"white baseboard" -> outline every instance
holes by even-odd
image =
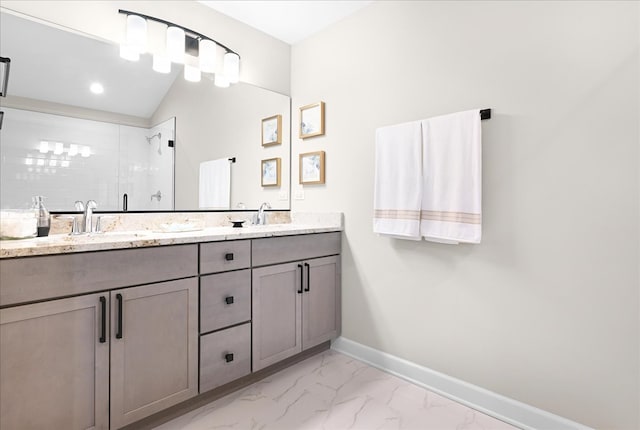
[[[506,397],[482,388],[403,359],[358,343],[343,337],[338,337],[332,344],[332,349],[411,382],[467,406],[515,426],[527,430],[593,430],[593,429],[562,417]]]

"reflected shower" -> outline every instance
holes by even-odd
[[[161,134],[159,131],[158,133],[146,138],[148,143],[151,144],[153,139],[156,137],[157,137],[159,141],[158,148],[158,154],[162,155],[161,146]]]

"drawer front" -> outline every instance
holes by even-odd
[[[200,394],[251,373],[251,323],[241,325],[200,337]]]
[[[103,290],[183,278],[197,275],[197,244],[129,249],[71,254],[42,256],[0,260],[0,306]]]
[[[242,240],[240,241],[214,242],[204,243],[200,244],[200,273],[213,273],[246,268],[250,267],[251,248],[251,244],[249,240]]]
[[[254,267],[285,262],[294,261],[339,254],[341,251],[341,232],[326,233],[292,236],[275,237],[260,239],[254,239],[252,246],[252,259]]]
[[[200,314],[201,322],[201,333],[204,333],[251,320],[251,269],[217,274],[201,277]]]

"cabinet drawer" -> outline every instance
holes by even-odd
[[[244,324],[200,337],[200,394],[237,379],[251,373],[251,323]]]
[[[212,242],[200,244],[200,273],[212,273],[247,268],[250,266],[250,253],[251,245],[249,240],[243,240],[239,241]]]
[[[200,312],[201,324],[201,333],[204,333],[251,320],[251,273],[250,269],[238,271],[205,276],[201,277]]]
[[[197,244],[106,251],[9,259],[0,259],[0,306],[71,295],[182,278],[197,275]]]
[[[258,239],[253,239],[252,250],[253,267],[285,262],[293,261],[338,254],[341,252],[341,232],[332,232],[326,233],[292,236],[288,236]]]

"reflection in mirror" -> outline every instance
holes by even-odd
[[[101,211],[122,210],[122,195],[128,194],[128,210],[197,210],[211,207],[201,205],[199,199],[201,162],[234,157],[237,162],[230,164],[228,208],[235,209],[241,204],[252,210],[266,200],[276,209],[289,209],[290,157],[290,99],[286,96],[242,83],[226,88],[216,88],[210,76],[204,75],[200,83],[186,82],[182,77],[182,67],[172,63],[171,74],[153,72],[150,55],[142,55],[139,62],[129,62],[119,57],[119,49],[116,45],[3,12],[0,16],[0,55],[11,58],[12,66],[7,98],[0,100],[5,115],[0,135],[1,169],[0,196],[2,208],[26,207],[32,195],[45,195],[49,210],[71,211],[75,200],[97,199]],[[282,145],[261,146],[262,119],[282,114]],[[261,187],[261,160],[281,157],[282,178],[280,187]],[[103,89],[101,94],[90,93],[90,85],[99,82]],[[40,151],[43,140],[52,144],[46,153]],[[88,147],[90,157],[82,157],[82,147]]]

